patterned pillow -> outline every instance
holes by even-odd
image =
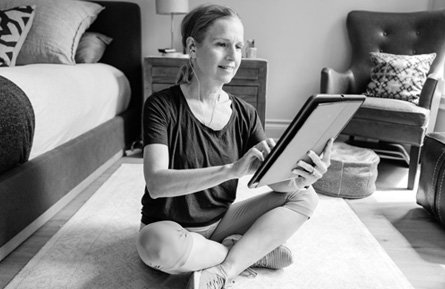
[[[22,6],[0,11],[0,67],[15,66],[17,57],[25,40],[32,25],[34,15],[35,5],[31,6]]]
[[[418,104],[418,100],[423,86],[426,80],[430,67],[436,56],[436,53],[417,55],[398,55],[383,53],[371,52],[370,57],[374,66],[371,73],[371,82],[367,85],[366,95],[372,97],[390,98],[408,101]]]
[[[30,31],[17,58],[17,65],[21,65],[37,63],[75,64],[75,54],[80,39],[83,34],[95,20],[104,7],[96,3],[85,1],[61,0],[0,0],[0,9],[10,8],[20,5],[36,5],[35,17]]]

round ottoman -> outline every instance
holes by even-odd
[[[375,182],[378,176],[377,167],[380,159],[374,151],[369,149],[352,146],[342,142],[334,142],[331,154],[331,164],[327,171],[313,186],[317,193],[319,193],[335,197],[350,198],[362,198],[371,195],[375,190]]]

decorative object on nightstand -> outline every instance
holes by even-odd
[[[171,15],[171,46],[168,48],[163,48],[170,53],[177,51],[173,48],[174,42],[174,15],[177,14],[185,14],[188,12],[189,8],[188,0],[156,0],[156,13],[162,15]],[[162,53],[166,53],[168,52],[164,52]]]
[[[246,58],[256,58],[257,56],[257,48],[255,46],[255,40],[253,39],[252,39],[245,41],[247,42],[246,53]]]

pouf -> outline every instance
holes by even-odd
[[[357,147],[341,142],[334,142],[331,154],[331,164],[327,171],[313,186],[317,193],[335,197],[348,198],[353,199],[366,197],[372,194],[376,188],[375,184],[378,174],[377,167],[380,160],[379,156],[372,150],[364,148]]]

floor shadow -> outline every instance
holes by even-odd
[[[422,259],[431,263],[440,264],[445,264],[445,228],[431,215],[424,209],[415,202],[415,195],[417,190],[417,186],[412,190],[406,190],[408,170],[403,162],[395,160],[381,159],[379,166],[379,175],[376,184],[378,190],[390,194],[394,191],[398,191],[399,196],[404,195],[404,191],[412,197],[407,199],[393,200],[388,203],[380,205],[379,210],[405,238]]]
[[[99,249],[88,252],[89,257],[88,260],[90,268],[94,268],[95,273],[93,277],[83,284],[82,288],[88,289],[93,288],[102,288],[106,289],[113,288],[131,288],[135,289],[140,288],[173,289],[182,289],[186,287],[190,274],[171,275],[152,269],[144,264],[139,257],[135,245],[136,233],[124,238],[108,244]]]
[[[385,159],[381,159],[378,166],[378,176],[376,182],[376,186],[378,190],[383,190],[385,191],[390,190],[394,190],[398,191],[403,190],[407,190],[408,174],[408,169],[402,161],[397,160]]]
[[[111,223],[106,226],[88,225],[70,229],[59,236],[54,243],[48,243],[50,247],[41,252],[42,256],[37,259],[35,264],[28,269],[16,276],[18,282],[26,288],[30,284],[38,284],[44,286],[38,288],[58,288],[89,289],[93,288],[100,289],[126,288],[139,289],[149,288],[164,289],[184,289],[191,274],[170,275],[150,268],[143,263],[137,254],[136,241],[139,226],[122,227]]]
[[[425,209],[418,207],[420,208],[414,208],[408,211],[405,215],[398,219],[392,221],[393,226],[400,232],[411,245],[421,258],[431,263],[445,265],[445,228],[431,215]]]

